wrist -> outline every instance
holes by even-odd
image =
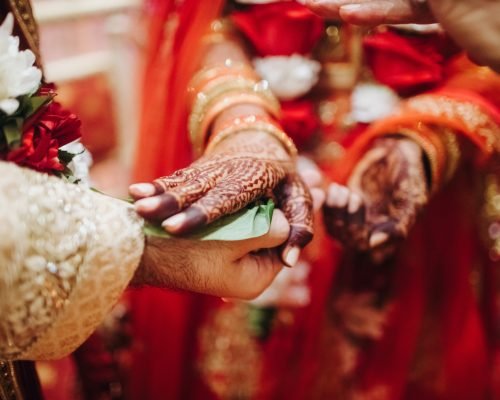
[[[145,240],[143,253],[139,264],[129,285],[135,287],[149,286],[153,284],[152,281],[153,281],[152,276],[155,275],[154,271],[153,252],[153,246],[151,242],[151,238],[146,236]]]
[[[257,138],[265,143],[273,144],[275,148],[277,145],[288,154],[288,158],[294,159],[297,155],[297,148],[291,139],[283,130],[280,125],[263,110],[255,109],[253,113],[249,107],[242,107],[228,110],[223,116],[222,114],[214,126],[206,148],[204,153],[211,153],[220,148],[221,143],[234,143],[235,138],[245,143],[249,139],[241,139],[246,137],[252,138],[254,142]]]

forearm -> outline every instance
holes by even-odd
[[[0,263],[2,267],[0,274],[0,357],[6,359],[37,359],[58,358],[69,353],[86,339],[125,289],[139,263],[144,245],[141,221],[127,204],[65,182],[59,179],[18,167],[9,163],[0,163],[0,228],[2,240],[0,247]]]
[[[279,113],[280,107],[278,102],[267,87],[266,82],[261,82],[249,58],[243,41],[237,34],[228,22],[220,22],[221,26],[218,31],[208,33],[204,39],[205,45],[201,63],[190,84],[191,99],[190,133],[193,144],[199,155],[204,150],[211,136],[216,132],[231,125],[237,118],[252,117],[277,124],[275,120]]]

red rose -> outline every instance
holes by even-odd
[[[25,125],[20,146],[10,151],[7,155],[6,159],[21,165],[29,167],[42,172],[52,172],[64,170],[64,166],[60,161],[58,157],[59,148],[81,137],[80,127],[82,122],[74,115],[65,110],[57,103],[53,102],[47,106],[45,110],[33,121]]]
[[[444,81],[445,63],[449,56],[456,54],[456,47],[445,35],[438,33],[434,34],[416,35],[400,34],[390,30],[369,36],[364,39],[365,56],[368,64],[372,70],[374,77],[381,83],[387,85],[402,95],[410,95],[434,87]]]
[[[293,140],[297,147],[302,148],[306,147],[313,135],[318,131],[320,124],[312,102],[305,100],[298,101],[282,102],[282,117],[280,122],[284,130]]]
[[[303,6],[294,1],[263,4],[251,6],[247,10],[233,13],[231,18],[235,24],[250,41],[260,56],[303,54],[311,53],[323,33],[323,19],[319,17]]]

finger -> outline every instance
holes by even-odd
[[[332,19],[339,19],[339,7],[338,3],[345,3],[341,1],[332,1],[310,0],[299,0],[297,1],[308,7],[312,11],[318,15],[324,17]]]
[[[194,180],[183,185],[172,188],[162,194],[138,200],[135,204],[136,211],[143,217],[147,219],[164,220],[179,212],[190,205],[204,195],[214,183],[210,180]],[[177,218],[182,220],[182,216]]]
[[[322,207],[324,203],[326,198],[326,194],[324,190],[323,189],[315,188],[311,188],[310,191],[313,202],[313,208],[314,212],[315,212],[319,211]]]
[[[179,186],[184,186],[194,181],[199,180],[204,180],[215,167],[212,165],[206,164],[200,167],[197,163],[199,163],[203,160],[199,159],[195,164],[194,162],[191,166],[176,171],[171,175],[159,178],[154,181],[154,185],[157,187],[160,192],[165,192],[170,190]]]
[[[237,244],[236,253],[237,259],[248,253],[254,252],[263,249],[273,249],[283,244],[288,239],[290,232],[290,226],[287,219],[281,210],[276,209],[273,213],[271,225],[267,234],[259,237],[235,242]]]
[[[349,193],[347,189],[335,183],[333,183],[328,186],[325,205],[323,210],[326,227],[329,233],[334,237],[342,241],[345,233],[347,222],[347,208],[349,197]]]
[[[129,186],[129,193],[135,201],[147,197],[154,196],[164,191],[160,189],[152,183],[137,183]]]
[[[349,23],[357,25],[399,24],[404,23],[427,23],[433,20],[429,11],[424,4],[416,7],[414,2],[408,0],[390,1],[381,1],[364,2],[360,1],[356,3],[344,5],[339,8],[339,15],[341,19]]]
[[[361,196],[337,184],[331,184],[328,189],[327,200],[325,207],[323,209],[324,218],[327,230],[333,237],[345,244],[361,250],[367,247],[368,231],[366,225],[366,209]]]
[[[278,205],[284,213],[290,224],[290,235],[285,245],[281,254],[283,262],[289,266],[294,266],[298,261],[300,254],[300,250],[308,244],[312,240],[313,234],[313,201],[309,191],[297,173],[288,176],[286,180],[279,185],[277,192]]]
[[[283,267],[282,262],[275,252],[268,250],[262,250],[256,254],[248,254],[241,258],[233,268],[232,274],[227,274],[226,286],[232,293],[223,297],[238,298],[248,300],[254,299],[260,295],[265,289],[269,287],[277,275]]]
[[[321,172],[314,162],[306,157],[302,156],[299,156],[296,163],[296,168],[299,175],[307,186],[311,189],[312,188],[321,187],[323,180]]]
[[[266,188],[258,187],[244,187],[239,180],[229,176],[216,187],[205,192],[206,188],[200,191],[201,195],[193,202],[189,202],[190,207],[185,210],[181,213],[164,221],[163,226],[169,232],[176,234],[186,234],[204,226],[218,219],[223,216],[233,214],[265,194]],[[189,193],[193,194],[192,189]]]

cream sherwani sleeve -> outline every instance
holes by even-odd
[[[141,220],[128,204],[63,181],[59,179],[18,167],[10,163],[0,162],[0,359],[30,359],[34,360],[59,358],[71,352],[91,334],[128,285],[140,261],[144,244]]]

